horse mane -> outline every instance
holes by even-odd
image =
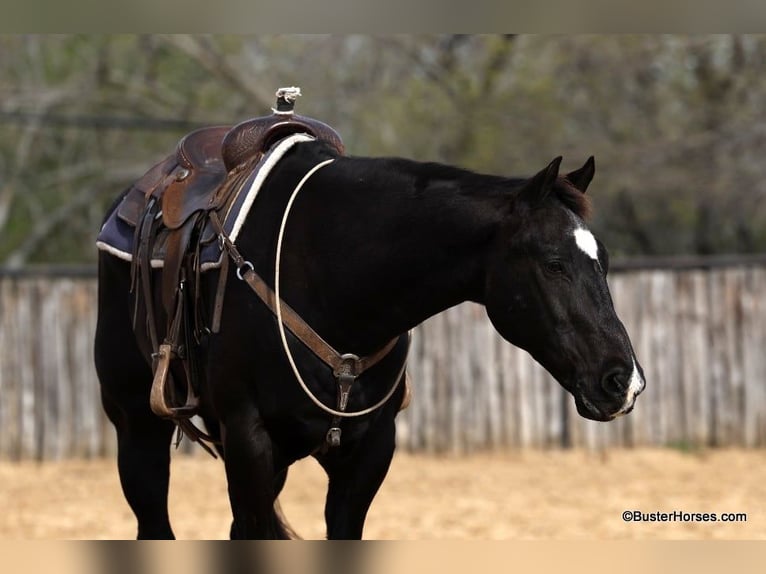
[[[591,203],[589,197],[578,189],[564,176],[558,176],[553,187],[553,192],[560,201],[572,212],[583,220],[588,220],[592,213]]]
[[[508,177],[478,173],[461,167],[435,162],[415,162],[411,160],[395,157],[385,158],[388,165],[396,171],[400,171],[414,175],[416,180],[416,187],[423,189],[430,182],[434,180],[452,181],[459,180],[469,188],[480,190],[485,190],[488,184],[494,184],[501,188],[517,188],[527,182],[528,178]],[[578,189],[566,176],[559,175],[554,182],[552,193],[565,207],[583,220],[588,220],[592,213],[590,198]],[[370,159],[358,157],[354,159]]]

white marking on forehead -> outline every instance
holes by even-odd
[[[581,227],[579,227],[574,230],[574,235],[575,241],[578,247],[593,260],[598,260],[598,245],[594,236],[590,231]]]

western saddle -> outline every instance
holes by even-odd
[[[284,138],[301,132],[328,143],[342,154],[345,146],[333,128],[320,121],[295,114],[293,110],[296,97],[300,95],[299,88],[282,88],[277,91],[277,106],[271,115],[252,119],[233,126],[204,127],[183,137],[177,146],[176,152],[153,167],[131,187],[119,209],[119,217],[135,226],[131,278],[131,289],[135,296],[134,329],[149,337],[152,346],[154,378],[150,402],[153,412],[159,416],[173,419],[193,441],[206,436],[188,420],[197,413],[202,373],[196,351],[210,331],[217,332],[228,270],[228,258],[223,255],[212,320],[208,321],[201,301],[200,282],[200,249],[216,239],[219,232],[214,222],[220,222],[250,174],[271,147]],[[152,273],[152,259],[159,253],[163,264],[160,279],[160,303],[167,324],[158,325]],[[146,319],[145,329],[139,323],[139,316]],[[160,343],[159,332],[165,335]]]

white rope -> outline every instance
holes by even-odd
[[[295,102],[298,97],[302,95],[300,87],[294,86],[289,87],[283,87],[278,89],[275,94],[276,98],[283,97],[287,101],[291,103]]]
[[[289,103],[294,105],[297,98],[302,95],[299,87],[292,86],[290,87],[284,87],[277,90],[275,94],[278,99],[282,98]],[[275,108],[271,108],[273,113],[279,115],[288,115],[292,116],[294,113],[293,109],[282,111]]]
[[[332,415],[343,418],[359,417],[373,412],[387,402],[397,388],[406,368],[405,360],[393,384],[385,396],[376,404],[360,411],[352,412],[339,411],[326,406],[311,392],[298,370],[287,342],[285,329],[282,319],[282,300],[280,296],[280,269],[282,244],[287,220],[294,201],[306,181],[318,170],[333,162],[333,158],[318,164],[307,173],[298,184],[289,199],[281,223],[277,242],[275,266],[275,283],[276,315],[279,332],[283,347],[295,377],[306,394],[319,408]]]

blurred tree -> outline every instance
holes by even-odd
[[[766,38],[759,36],[542,36],[474,35],[310,36],[67,35],[63,36],[0,36],[0,264],[22,265],[28,262],[91,262],[95,256],[93,243],[103,212],[122,188],[174,148],[179,137],[197,125],[234,122],[269,112],[276,86],[300,85],[305,95],[296,109],[332,124],[342,134],[350,154],[394,155],[453,163],[477,170],[508,175],[532,174],[557,155],[565,156],[565,169],[577,167],[592,153],[597,159],[594,229],[616,255],[766,251],[765,165],[760,156],[766,136],[766,124],[760,116],[766,94]]]
[[[559,61],[555,75],[573,91],[560,96],[571,131],[580,133],[580,147],[591,147],[599,160],[599,202],[595,227],[618,253],[672,254],[679,253],[753,252],[764,249],[764,168],[758,157],[763,146],[763,123],[758,114],[766,87],[763,74],[766,61],[763,38],[734,36],[690,37],[565,37],[560,45],[568,55]]]

